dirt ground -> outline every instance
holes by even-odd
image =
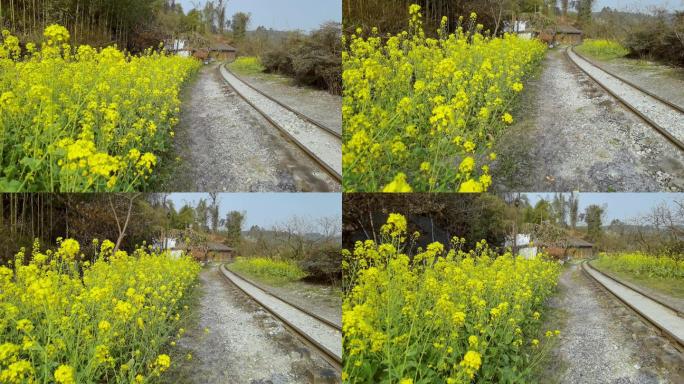
[[[339,378],[326,362],[317,356],[286,330],[269,314],[256,305],[253,301],[236,288],[221,275],[216,266],[204,268],[200,275],[201,297],[197,308],[198,320],[195,326],[189,328],[178,344],[183,354],[192,353],[192,360],[183,360],[173,368],[171,375],[176,383],[229,384],[236,383],[259,384],[316,383],[337,383]]]
[[[576,383],[597,384],[602,383],[639,384],[680,383],[684,378],[684,357],[665,340],[655,333],[654,329],[584,275],[579,265],[571,265],[562,274],[559,283],[559,293],[549,303],[549,316],[554,320],[546,322],[545,327],[553,329],[560,325],[561,337],[548,359],[550,363],[546,367],[544,381],[550,383],[572,384]]]
[[[496,150],[500,156],[493,169],[496,190],[500,192],[511,191],[536,191],[633,192],[684,191],[684,154],[613,99],[564,57],[563,47],[549,51],[544,63],[541,74],[527,83],[525,92],[515,114],[517,122],[499,139]]]
[[[300,150],[228,87],[218,71],[218,64],[203,67],[192,84],[184,90],[180,124],[176,130],[175,151],[180,159],[164,189],[174,191],[265,192],[326,192],[339,188]]]

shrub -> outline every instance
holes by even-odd
[[[385,382],[432,383],[494,383],[529,382],[531,372],[549,349],[550,343],[540,343],[539,336],[544,302],[554,291],[560,269],[559,264],[539,258],[528,260],[508,254],[499,257],[483,241],[469,252],[461,250],[464,241],[454,238],[452,250],[448,250],[436,241],[414,255],[405,254],[408,245],[405,217],[391,213],[382,229],[383,241],[377,245],[374,241],[357,242],[353,252],[344,251],[343,347],[345,355],[343,377],[349,383]],[[557,336],[559,331],[546,331],[546,338]]]
[[[262,64],[260,58],[251,56],[247,56],[245,57],[238,57],[236,60],[229,64],[229,67],[235,71],[247,74],[256,74],[264,72],[265,68]]]
[[[629,50],[616,41],[599,39],[598,40],[590,39],[586,39],[577,49],[580,53],[589,55],[597,58],[606,60],[623,57],[629,54]]]
[[[259,257],[255,258],[246,258],[238,257],[236,261],[228,265],[229,269],[266,280],[268,282],[279,284],[300,280],[307,275],[294,261],[277,260]]]
[[[114,243],[103,241],[95,263],[83,262],[79,243],[71,239],[64,239],[56,251],[42,251],[36,242],[29,262],[25,262],[26,256],[23,251],[17,254],[13,268],[0,267],[0,337],[0,381],[4,383],[39,382],[83,383],[104,382],[120,383],[143,382],[153,383],[163,381],[161,375],[172,363],[165,352],[168,343],[181,335],[180,319],[187,314],[187,298],[196,281],[200,266],[188,258],[173,259],[166,254],[154,254],[140,248],[130,255],[122,251],[112,254]]]
[[[300,264],[302,268],[307,274],[307,278],[310,280],[332,283],[338,282],[342,279],[341,258],[340,249],[337,247],[328,247],[319,250],[315,250],[301,261]]]

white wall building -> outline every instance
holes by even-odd
[[[533,244],[530,234],[517,234],[514,242],[512,238],[508,237],[505,242],[505,247],[516,248],[517,250],[517,254],[527,259],[532,259],[536,257],[538,253],[538,247]]]

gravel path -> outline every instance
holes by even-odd
[[[624,99],[626,102],[665,129],[680,141],[684,140],[684,114],[664,104],[655,98],[639,91],[615,77],[612,76],[580,57],[571,50],[567,50],[568,54],[574,62],[607,87]]]
[[[549,372],[549,376],[558,376],[558,382],[564,384],[598,384],[609,383],[632,384],[680,383],[684,376],[684,358],[666,340],[655,334],[653,328],[643,323],[636,315],[595,285],[587,276],[583,275],[578,265],[572,265],[562,274],[559,283],[561,294],[552,300],[549,306],[564,309],[567,319],[563,328],[559,344],[553,352],[553,358],[560,360],[558,371]]]
[[[229,72],[221,65],[220,70],[222,75],[231,86],[254,104],[276,122],[325,163],[340,175],[342,174],[342,169],[341,160],[342,156],[341,147],[341,140],[326,132],[314,125],[302,119],[293,113],[255,91]]]
[[[184,91],[181,118],[176,137],[176,151],[180,158],[180,166],[175,169],[171,179],[175,181],[165,189],[176,191],[281,192],[317,191],[315,192],[340,191],[340,186],[277,129],[273,127],[227,85],[219,73],[218,66],[212,65],[202,69],[193,83]]]
[[[221,272],[228,276],[235,283],[270,309],[289,321],[296,327],[301,330],[321,344],[331,352],[341,358],[342,354],[342,333],[293,307],[283,302],[244,280],[221,266]]]
[[[184,360],[171,372],[175,383],[227,384],[238,383],[261,384],[313,383],[339,383],[339,378],[326,362],[310,351],[297,339],[281,326],[279,322],[256,305],[222,276],[217,267],[203,269],[200,275],[200,284],[203,291],[198,308],[199,314],[199,322],[196,327],[188,330],[178,343],[179,348],[186,350],[194,355],[191,361]],[[210,332],[204,333],[205,327]]]
[[[619,284],[591,268],[591,266],[586,266],[587,272],[596,279],[614,294],[631,305],[642,313],[651,321],[670,332],[676,337],[684,342],[684,318],[680,317],[677,313],[653,300],[623,285]]]
[[[275,98],[286,105],[313,119],[322,123],[328,127],[341,134],[342,130],[342,115],[341,111],[342,103],[342,97],[337,95],[333,95],[326,91],[312,88],[292,85],[292,80],[286,77],[275,74],[267,74],[247,75],[242,73],[238,73],[241,79],[265,93]]]
[[[568,191],[601,192],[622,191],[637,192],[684,191],[684,154],[600,88],[565,57],[562,48],[549,51],[540,76],[528,82],[516,116],[518,121],[501,136],[495,149],[500,156],[493,168],[495,187],[499,192],[512,191]]]

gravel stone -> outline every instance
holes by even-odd
[[[657,336],[650,326],[636,332],[624,317],[640,322],[637,316],[600,288],[581,272],[581,266],[571,265],[561,276],[559,283],[561,294],[551,300],[550,307],[562,308],[567,314],[567,321],[562,329],[559,342],[552,354],[562,360],[564,369],[558,381],[563,384],[583,383],[587,384],[612,383],[646,384],[667,383],[679,383],[684,377],[675,365],[665,363],[666,353],[662,346],[652,347],[653,341],[647,343],[641,342]],[[637,334],[636,340],[631,337],[633,333]],[[663,344],[668,342],[661,338]]]
[[[327,174],[282,133],[271,125],[227,85],[220,74],[217,64],[202,68],[194,82],[184,92],[180,123],[176,133],[176,149],[181,161],[171,178],[175,182],[164,189],[176,191],[264,192],[318,192],[339,191],[342,187]]]
[[[629,104],[641,112],[669,132],[674,136],[681,141],[684,140],[684,113],[675,110],[659,101],[653,97],[639,91],[627,84],[603,71],[599,68],[593,65],[576,54],[571,50],[567,50],[568,54],[573,61],[612,91],[624,99]]]
[[[647,126],[635,115],[621,105],[567,59],[560,48],[548,52],[541,75],[528,82],[517,115],[518,121],[499,138],[495,151],[500,154],[500,159],[493,169],[496,190],[501,191],[532,191],[635,192],[684,191],[684,154],[653,129]]]
[[[178,377],[173,382],[212,384],[247,383],[251,384],[262,383],[285,384],[322,382],[320,378],[335,377],[335,382],[340,382],[339,378],[325,361],[310,352],[301,342],[282,327],[280,322],[260,308],[249,298],[222,277],[217,267],[203,269],[200,275],[200,285],[203,291],[199,306],[199,321],[196,327],[189,329],[177,345],[193,354],[192,361],[182,361],[176,369]],[[210,333],[204,334],[204,328],[208,328]]]
[[[257,92],[244,83],[221,66],[220,71],[225,80],[238,92],[254,104],[324,162],[339,174],[342,175],[342,163],[341,140],[318,127],[302,119],[298,116]]]
[[[306,87],[291,85],[292,81],[291,79],[275,74],[263,74],[251,75],[239,74],[239,77],[254,87],[276,99],[299,112],[317,121],[322,123],[334,131],[341,134],[342,130],[342,97],[340,96],[331,94],[327,91]]]
[[[341,358],[342,354],[342,333],[324,324],[318,320],[281,301],[244,280],[221,266],[221,272],[228,276],[232,281],[269,308],[289,321],[296,327],[303,331],[330,351]]]

